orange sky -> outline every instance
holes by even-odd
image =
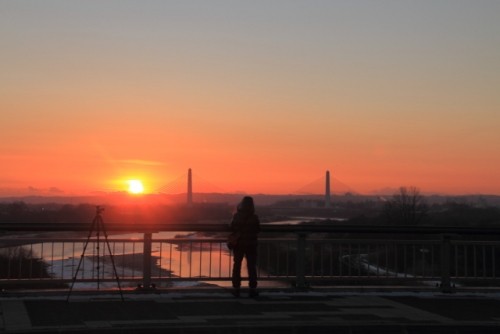
[[[324,176],[325,170],[360,194],[378,190],[413,184],[426,193],[468,193],[500,194],[500,96],[498,92],[500,72],[500,3],[492,1],[468,2],[447,1],[399,4],[393,1],[367,2],[318,2],[315,6],[289,1],[235,3],[230,1],[169,3],[132,1],[66,2],[52,1],[4,1],[0,3],[0,74],[0,196],[23,194],[67,195],[126,190],[126,179],[143,179],[147,192],[153,192],[183,177],[190,167],[205,191],[260,193],[291,193]]]

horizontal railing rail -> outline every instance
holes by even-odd
[[[258,267],[259,280],[305,288],[313,285],[338,284],[405,284],[436,287],[448,293],[457,285],[472,286],[497,285],[500,269],[496,262],[500,255],[500,243],[493,236],[500,234],[500,229],[426,227],[368,226],[354,226],[305,223],[301,225],[262,225],[262,234],[259,240]],[[0,257],[1,264],[0,287],[5,288],[16,286],[50,286],[64,288],[73,283],[79,288],[92,288],[92,283],[112,288],[115,280],[112,262],[116,264],[116,274],[125,286],[147,288],[179,286],[189,284],[207,284],[230,285],[232,266],[232,255],[225,245],[225,237],[230,229],[224,224],[106,224],[107,240],[102,230],[99,238],[93,235],[86,224],[37,224],[5,223],[0,225]],[[174,237],[165,237],[159,232],[184,232]],[[54,232],[87,232],[66,237]],[[26,232],[48,232],[32,237]],[[125,232],[136,235],[123,237]],[[111,253],[106,252],[108,242]],[[79,261],[82,265],[77,272]]]
[[[408,226],[386,225],[341,225],[334,221],[331,222],[313,223],[305,221],[301,224],[262,224],[261,228],[263,232],[280,233],[288,232],[293,233],[331,233],[386,234],[392,233],[401,234],[440,235],[448,234],[451,235],[500,235],[500,227],[470,227],[466,226],[462,227],[454,226]],[[222,232],[229,231],[229,224],[201,223],[167,223],[148,224],[113,223],[105,223],[107,232],[129,232],[152,233],[164,231],[185,231],[208,232]],[[88,231],[91,224],[73,223],[0,223],[0,232],[69,232]]]

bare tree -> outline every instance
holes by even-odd
[[[416,225],[421,222],[423,218],[427,215],[428,207],[423,196],[421,194],[419,189],[414,186],[405,187],[404,186],[399,188],[399,193],[394,194],[392,198],[386,202],[384,209],[385,215],[389,223],[394,224]]]

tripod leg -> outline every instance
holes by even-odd
[[[107,232],[106,232],[103,221],[101,219],[102,230],[105,238],[105,242],[107,246],[110,255],[110,259],[112,264],[113,270],[121,298],[122,301],[124,301],[123,293],[121,287],[118,274],[116,268],[116,266],[114,260],[114,255],[111,250],[110,244],[109,244]]]
[[[88,236],[81,255],[77,268],[73,277],[72,283],[69,290],[66,301],[68,302],[73,289],[74,285],[76,281],[77,277],[79,271],[84,258],[85,253],[87,248],[94,229],[97,222],[97,216],[93,221],[90,228]]]
[[[100,288],[100,231],[100,227],[102,219],[99,215],[97,218],[96,241],[96,254],[95,261],[97,265],[96,266],[97,276],[96,274],[97,280],[97,289],[99,292]]]

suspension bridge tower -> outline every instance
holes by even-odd
[[[188,174],[187,193],[187,204],[188,206],[192,206],[193,202],[192,183],[192,171],[190,167],[188,170]]]
[[[331,207],[331,203],[330,186],[330,171],[328,170],[326,171],[325,190],[325,208],[329,208]]]

